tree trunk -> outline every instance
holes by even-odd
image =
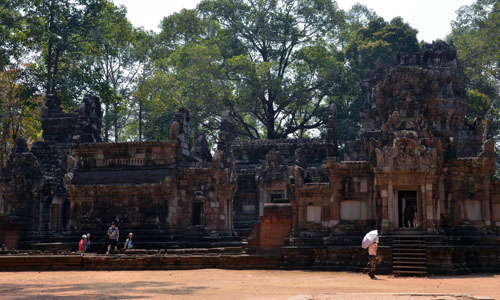
[[[142,101],[139,101],[139,105],[138,122],[138,127],[139,133],[138,131],[139,138],[138,136],[139,141],[142,141],[142,115],[143,105]]]
[[[119,135],[118,120],[118,110],[115,104],[114,106],[113,118],[114,132],[114,137],[115,143],[117,143],[119,139]]]
[[[267,107],[266,124],[265,124],[267,131],[267,139],[275,139],[276,137],[275,126],[274,122],[275,120],[273,103],[272,99],[272,95],[270,93],[268,101],[267,102]]]
[[[104,142],[109,142],[109,126],[110,128],[109,119],[109,104],[105,104],[105,108],[104,125]]]
[[[7,120],[6,116],[4,114],[4,120],[2,120],[2,145],[1,152],[2,150],[1,157],[1,162],[0,167],[4,168],[6,161],[6,159],[8,155],[7,150],[7,137],[9,130],[9,123]]]
[[[52,66],[52,42],[50,38],[49,40],[47,54],[47,61],[46,66],[47,70],[46,94],[47,95],[51,93],[52,79],[52,74],[51,70]]]
[[[52,79],[53,75],[52,74],[53,47],[54,41],[53,36],[49,36],[47,52],[46,71],[47,72],[46,77],[47,75],[46,81],[47,79],[46,86],[46,93],[47,95],[54,91],[52,91]],[[49,11],[48,30],[50,34],[54,17],[53,8],[54,3],[52,1],[50,2]]]

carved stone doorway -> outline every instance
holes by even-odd
[[[194,204],[193,202],[192,217],[192,225],[203,225],[201,224],[202,218],[202,213],[203,203],[199,202],[195,202]]]
[[[398,223],[400,228],[405,228],[409,229],[412,228],[416,228],[418,224],[418,214],[417,191],[402,191],[398,191]]]
[[[52,201],[50,207],[50,222],[49,227],[51,231],[56,232],[60,232],[62,228],[62,205],[63,199],[59,196],[53,196]]]

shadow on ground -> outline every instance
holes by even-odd
[[[0,284],[0,295],[6,296],[10,299],[22,300],[45,299],[67,299],[69,300],[87,298],[88,299],[131,299],[152,298],[149,296],[144,296],[144,294],[157,295],[192,295],[207,288],[203,286],[184,286],[169,282],[147,281],[137,281],[128,283],[97,283],[88,284],[84,283],[72,284],[58,284],[54,285],[44,284]],[[20,293],[23,296],[19,297]]]

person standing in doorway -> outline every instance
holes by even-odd
[[[374,274],[376,270],[377,260],[377,252],[379,239],[376,237],[375,241],[369,245],[368,250],[370,261],[371,268],[368,274],[369,274],[370,278],[373,279],[377,279]]]
[[[114,222],[112,222],[110,227],[109,227],[107,232],[109,241],[108,242],[108,246],[107,250],[106,255],[108,255],[113,245],[115,252],[118,252],[118,247],[117,247],[119,236],[119,231],[118,227],[116,227]]]
[[[404,212],[404,221],[405,227],[408,227],[413,228],[414,226],[414,222],[413,222],[416,210],[416,207],[411,202],[407,201]]]

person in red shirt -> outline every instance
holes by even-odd
[[[87,236],[86,235],[82,235],[82,237],[79,243],[79,252],[84,253],[85,253],[86,243]]]

